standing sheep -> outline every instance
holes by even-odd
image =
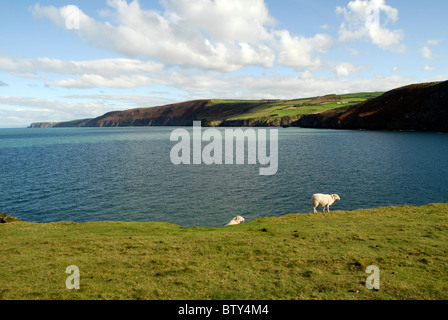
[[[311,199],[311,203],[312,203],[314,209],[314,213],[317,213],[316,208],[319,207],[323,207],[323,212],[325,212],[325,208],[327,208],[327,212],[330,212],[329,208],[335,201],[336,200],[340,200],[340,197],[336,194],[329,195],[327,194],[314,194]]]

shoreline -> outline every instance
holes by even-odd
[[[112,223],[127,224],[125,223],[134,224],[161,224],[181,228],[220,228],[222,227],[204,226],[190,226],[186,227],[174,223],[163,221],[129,221],[107,220],[97,220],[81,222],[69,221],[70,220],[46,222],[32,222],[20,219],[14,216],[0,212],[0,218],[8,219],[7,223],[16,222],[24,222],[39,225],[58,224],[74,224],[79,225],[95,223]],[[436,202],[422,205],[412,205],[408,204],[389,206],[382,206],[371,208],[362,208],[350,210],[333,210],[329,213],[322,213],[319,209],[317,213],[310,212],[306,213],[290,213],[279,216],[264,216],[253,219],[241,224],[244,224],[261,219],[271,219],[269,218],[280,219],[292,215],[315,216],[313,215],[334,216],[338,213],[351,213],[362,210],[379,210],[403,208],[422,208],[433,205],[448,205],[448,202]],[[221,226],[225,228],[225,225]]]

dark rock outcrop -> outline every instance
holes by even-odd
[[[314,128],[351,129],[382,130],[424,131],[443,132],[448,132],[448,81],[431,83],[417,84],[407,86],[390,91],[376,98],[369,100],[352,107],[339,109],[314,115],[308,115],[301,118],[296,123],[299,127]]]

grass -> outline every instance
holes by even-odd
[[[265,217],[232,227],[212,228],[200,227],[186,228],[166,223],[101,222],[79,223],[66,222],[42,224],[16,221],[0,225],[2,248],[0,252],[0,299],[214,299],[402,299],[448,299],[448,204],[432,204],[422,207],[406,206],[312,214],[291,214],[280,217]],[[67,290],[64,283],[69,275],[64,271],[69,264],[79,266],[81,277],[80,290]],[[380,267],[380,290],[368,290],[365,285],[367,275],[365,270],[370,264]]]
[[[251,101],[254,105],[254,107],[242,113],[231,116],[226,120],[243,120],[260,118],[265,117],[270,117],[279,118],[287,116],[292,117],[296,117],[308,114],[315,114],[324,112],[345,106],[352,106],[369,99],[377,97],[383,94],[383,92],[375,92],[365,93],[358,93],[342,95],[330,95],[311,98],[288,100],[277,100],[255,101]],[[241,103],[244,101],[238,100],[212,100],[211,102],[215,104],[226,103]]]

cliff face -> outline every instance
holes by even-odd
[[[172,125],[176,126],[188,125],[192,125],[192,121],[194,121],[199,113],[206,107],[208,101],[204,100],[205,101],[193,101],[171,105],[151,108],[140,108],[121,111],[109,112],[97,118],[89,120],[79,126],[92,127],[102,127],[125,126],[157,126]]]
[[[264,117],[248,119],[236,120],[226,120],[219,123],[219,126],[226,127],[270,127],[293,126],[295,122],[299,117],[297,116],[285,116],[283,117]]]
[[[139,108],[122,111],[118,111],[110,112],[96,118],[57,123],[52,127],[71,127],[75,126],[82,127],[105,127],[128,126],[191,126],[196,119],[202,121],[204,126],[213,125],[226,125],[224,123],[227,118],[246,112],[258,104],[246,102],[236,103],[226,103],[214,104],[209,100],[196,100],[163,106],[148,108]]]
[[[55,122],[35,122],[37,123],[33,123],[28,127],[31,128],[49,128],[53,127],[57,124],[59,123]]]
[[[93,119],[85,119],[56,123],[33,123],[30,127],[34,128],[45,127],[104,127],[127,126],[191,126],[194,121],[201,121],[203,126],[241,127],[294,126],[309,128],[358,129],[385,130],[406,130],[448,132],[448,81],[435,83],[417,84],[399,88],[353,106],[343,106],[339,108],[317,114],[282,116],[261,114],[253,111],[272,107],[269,101],[239,101],[225,100],[217,102],[210,100],[198,100],[150,108],[139,108],[128,110],[110,112]],[[332,96],[326,96],[313,99],[326,101]],[[252,119],[241,115],[255,115]]]
[[[314,128],[353,129],[382,130],[404,130],[448,132],[448,81],[445,82],[418,84],[407,86],[390,91],[376,98],[364,102],[350,108],[335,110],[315,115],[308,115],[301,118],[296,123],[299,127]]]

